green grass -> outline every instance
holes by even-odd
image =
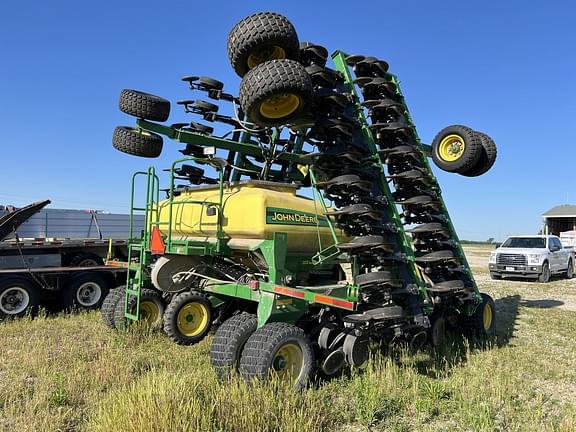
[[[193,347],[176,346],[160,334],[137,329],[124,333],[111,332],[101,322],[98,313],[25,319],[0,325],[0,430],[13,431],[401,431],[576,431],[576,282],[556,281],[546,285],[527,282],[490,281],[485,273],[478,276],[481,289],[496,297],[499,315],[498,336],[491,346],[473,347],[456,340],[442,352],[423,351],[416,353],[399,350],[386,355],[376,354],[364,371],[315,386],[301,393],[295,393],[273,384],[248,386],[236,378],[220,384],[209,366],[209,339]]]

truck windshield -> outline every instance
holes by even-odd
[[[546,238],[517,237],[513,237],[508,239],[500,246],[503,248],[546,248]]]

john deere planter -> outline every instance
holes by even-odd
[[[330,68],[326,48],[312,43],[301,43],[291,22],[276,13],[257,13],[238,23],[229,35],[228,52],[232,67],[242,78],[238,95],[226,92],[223,83],[209,77],[189,76],[183,78],[195,96],[177,102],[194,120],[172,124],[160,124],[169,118],[170,103],[160,97],[125,89],[120,96],[120,110],[137,118],[135,127],[117,127],[112,141],[116,149],[135,156],[156,157],[162,150],[164,136],[173,140],[183,155],[167,169],[170,181],[167,189],[160,189],[159,175],[153,167],[133,175],[132,213],[144,212],[147,226],[141,236],[132,235],[127,288],[113,291],[106,303],[106,323],[117,328],[142,318],[152,325],[160,321],[169,337],[179,344],[193,344],[203,339],[212,327],[216,328],[211,347],[211,362],[221,378],[237,370],[248,380],[277,376],[301,389],[314,373],[332,377],[346,367],[359,367],[368,359],[370,347],[405,343],[417,348],[427,342],[440,346],[448,328],[488,338],[494,333],[495,311],[492,299],[478,290],[429,164],[429,156],[443,170],[473,177],[487,172],[496,160],[496,147],[490,137],[459,124],[442,129],[429,147],[421,143],[398,82],[384,60],[334,51]],[[145,196],[135,195],[136,185],[144,186]],[[160,200],[160,190],[165,190],[168,198]]]

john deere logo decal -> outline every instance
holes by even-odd
[[[272,208],[268,207],[266,210],[266,223],[269,224],[295,225],[316,226],[327,227],[328,225],[326,217],[322,216],[318,216],[312,213],[300,212],[297,211],[279,208]]]

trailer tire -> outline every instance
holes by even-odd
[[[218,379],[223,380],[231,376],[233,372],[238,370],[242,350],[247,340],[257,329],[257,318],[254,314],[241,313],[226,320],[217,330],[213,338],[210,353],[210,360]]]
[[[139,322],[149,329],[157,329],[161,328],[166,307],[163,299],[161,293],[153,289],[143,288],[140,292],[140,311]],[[118,301],[114,311],[114,325],[116,329],[124,329],[134,322],[125,316],[126,308],[125,301]],[[131,296],[127,303],[128,310],[134,313],[136,306],[136,298]]]
[[[444,171],[458,173],[463,173],[473,168],[478,162],[483,151],[482,143],[479,136],[471,129],[465,126],[459,125],[452,125],[443,129],[437,134],[432,143],[432,157],[436,165]]]
[[[121,286],[114,289],[110,290],[108,294],[105,298],[102,304],[101,309],[101,315],[104,322],[109,328],[115,329],[114,318],[115,309],[118,302],[124,299],[125,295],[125,286]]]
[[[303,66],[298,62],[291,60],[271,60],[260,65],[249,71],[241,82],[239,98],[242,109],[250,121],[260,126],[279,126],[293,121],[301,117],[308,108],[312,99],[313,88],[311,79]]]
[[[115,128],[113,135],[113,147],[122,152],[131,155],[148,158],[153,158],[157,157],[161,154],[163,146],[163,140],[161,136],[154,133],[139,129],[126,126],[119,126]]]
[[[129,89],[122,89],[119,99],[119,107],[122,112],[135,117],[148,120],[163,122],[168,119],[170,112],[170,102],[164,98],[140,91]]]
[[[96,254],[84,252],[80,252],[71,256],[68,261],[68,266],[79,267],[85,267],[100,266],[105,264],[102,258]]]
[[[303,389],[308,382],[313,372],[314,364],[314,353],[310,342],[302,329],[291,324],[280,322],[273,322],[265,325],[254,332],[247,341],[242,352],[240,362],[240,371],[243,377],[248,381],[256,379],[263,380],[269,379],[271,375],[276,374],[279,380],[290,384],[297,390]]]
[[[6,278],[0,282],[0,319],[8,319],[21,317],[27,314],[34,314],[39,306],[40,300],[40,295],[38,289],[32,281],[24,277],[15,276]]]
[[[195,291],[190,291],[177,294],[172,300],[167,307],[164,316],[164,330],[168,337],[176,343],[180,345],[191,345],[200,342],[208,333],[210,329],[212,321],[212,312],[210,302],[205,295]]]
[[[300,49],[299,41],[295,28],[287,18],[279,14],[270,12],[263,12],[248,16],[235,25],[228,36],[227,45],[228,54],[231,65],[239,76],[243,77],[248,71],[262,63],[276,59],[289,59],[298,60]]]
[[[460,173],[464,176],[469,177],[476,177],[484,174],[491,169],[495,162],[497,157],[497,148],[495,142],[486,134],[479,132],[475,132],[480,139],[482,145],[482,149],[480,157],[477,163],[467,171]]]
[[[61,294],[62,303],[66,309],[79,310],[91,310],[98,309],[101,305],[109,290],[109,282],[103,275],[93,272],[83,272],[81,273],[72,275],[66,282],[63,290]]]

